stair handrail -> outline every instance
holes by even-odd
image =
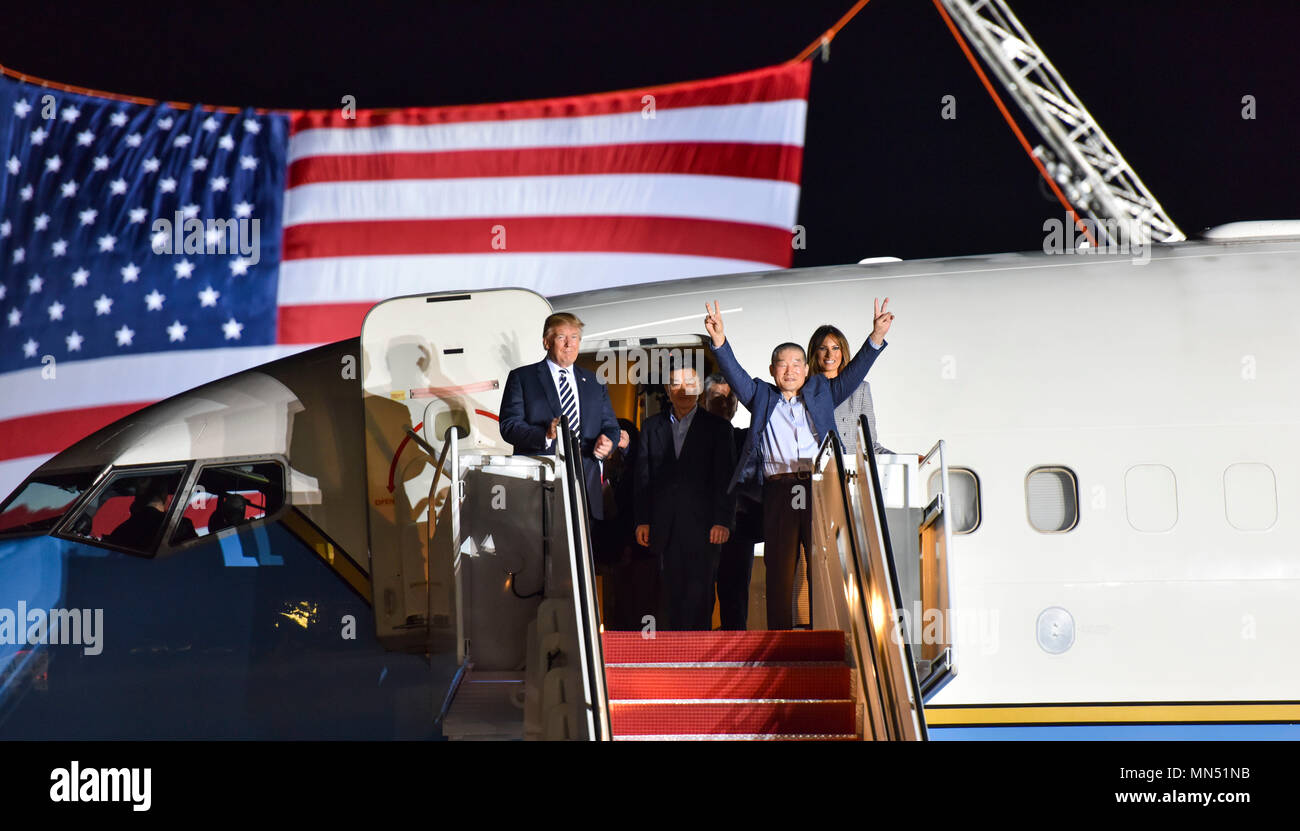
[[[880,724],[888,736],[927,738],[910,646],[904,639],[899,645],[901,653],[892,658],[878,650],[883,638],[895,639],[896,620],[874,620],[882,610],[873,608],[872,587],[889,592],[895,610],[902,606],[883,507],[883,496],[873,454],[863,449],[873,447],[870,431],[864,417],[857,426],[859,443],[853,471],[846,468],[843,446],[834,431],[826,436],[816,458],[815,473],[825,475],[829,461],[834,460],[838,475],[836,483],[845,521],[848,525],[847,545],[839,545],[832,556],[838,561],[846,620],[839,621],[852,655],[860,690],[868,705],[875,699],[883,708]],[[880,553],[883,569],[873,570],[874,557],[869,536],[877,531],[859,526],[868,509],[854,500],[855,493],[859,500],[871,500],[871,517],[878,524]],[[904,673],[906,689],[900,690],[891,667]],[[867,736],[871,714],[864,713],[862,735]],[[862,487],[864,478],[872,480],[870,491]],[[910,715],[911,725],[898,720]],[[886,663],[882,665],[877,658],[884,656]]]
[[[561,415],[556,453],[558,461],[563,462],[565,487],[568,505],[569,527],[573,543],[570,564],[581,669],[586,698],[585,703],[589,741],[607,741],[611,739],[609,704],[606,682],[599,607],[596,601],[595,571],[590,542],[592,538],[587,507],[588,503],[580,440],[570,428],[568,417]]]

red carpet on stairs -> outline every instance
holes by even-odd
[[[857,715],[851,671],[845,661],[845,640],[842,631],[797,631],[699,632],[658,632],[654,638],[644,638],[640,632],[605,632],[603,642],[613,735],[617,739],[727,739],[857,739]]]

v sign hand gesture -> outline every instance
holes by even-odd
[[[709,305],[706,301],[706,313],[705,324],[706,330],[711,337],[715,348],[720,348],[725,342],[725,338],[723,324],[718,302],[714,301],[713,309],[709,309]]]
[[[887,297],[882,304],[877,297],[874,302],[874,321],[873,330],[870,337],[873,343],[878,347],[882,345],[892,323],[894,316],[888,309],[889,298]]]

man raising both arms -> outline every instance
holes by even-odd
[[[774,348],[769,368],[774,384],[752,377],[739,365],[725,336],[721,313],[716,300],[711,310],[706,302],[705,324],[717,361],[738,399],[751,413],[751,426],[729,486],[732,491],[742,482],[756,481],[762,485],[767,595],[767,629],[792,629],[794,575],[801,546],[805,557],[811,548],[810,477],[813,462],[822,438],[836,430],[834,408],[854,394],[883,347],[894,316],[885,302],[875,301],[873,331],[854,358],[834,379],[810,374],[804,347],[787,341]]]

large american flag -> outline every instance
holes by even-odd
[[[387,296],[452,289],[522,286],[550,295],[607,286],[790,266],[798,196],[810,65],[797,63],[714,79],[614,93],[489,105],[391,110],[260,112],[182,106],[76,91],[8,73],[0,79],[0,433],[0,497],[51,454],[136,409],[196,385],[322,343],[356,336],[366,309]],[[258,220],[259,251],[215,253],[217,235],[208,227],[203,252],[165,251],[158,220]]]

